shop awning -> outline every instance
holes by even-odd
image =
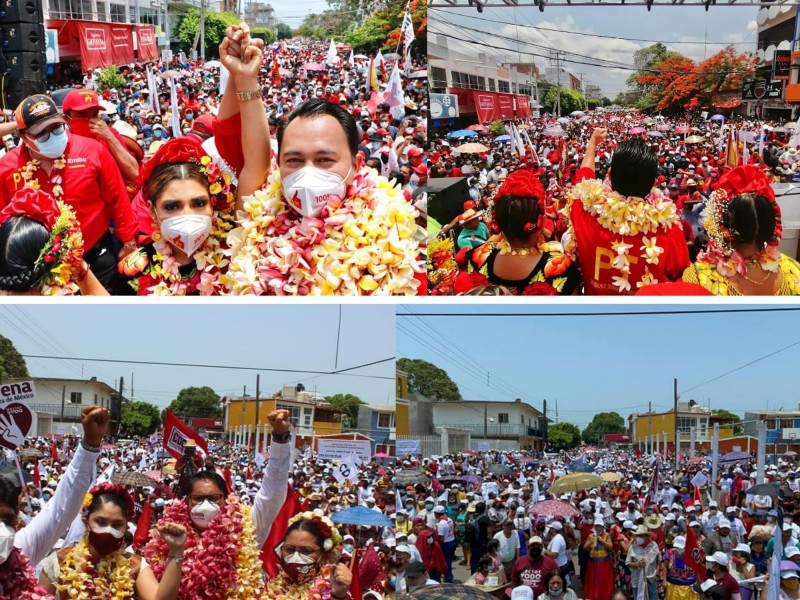
[[[102,23],[78,20],[52,20],[48,20],[47,28],[58,30],[59,53],[62,60],[80,60],[82,69],[87,70],[106,67],[112,65],[122,66],[137,62],[143,62],[158,59],[158,53],[154,26],[150,25],[135,26],[130,24],[112,23]],[[138,33],[138,40],[135,39],[134,30]],[[136,49],[135,41],[139,41]]]
[[[512,94],[453,88],[448,92],[458,96],[460,114],[469,113],[476,113],[480,123],[487,123],[497,119],[506,120],[529,117],[531,116],[529,99],[526,95]]]

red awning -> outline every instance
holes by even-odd
[[[58,30],[58,38],[59,50],[62,60],[80,59],[83,71],[113,65],[121,66],[135,62],[135,56],[133,42],[133,25],[114,23],[99,23],[91,21],[69,20],[54,20],[50,19],[47,26]]]
[[[529,99],[526,95],[511,94],[464,89],[451,89],[450,93],[458,95],[460,113],[476,113],[480,123],[486,123],[495,120],[511,120],[517,118],[531,117]]]

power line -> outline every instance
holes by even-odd
[[[394,376],[390,377],[384,376],[357,374],[347,372],[395,360],[395,357],[382,359],[342,369],[330,371],[304,370],[241,366],[185,363],[180,363],[111,359],[59,356],[35,355],[22,354],[26,358],[96,362],[103,362],[157,366],[167,366],[197,368],[272,372],[327,375],[344,375],[357,377],[377,379],[394,380]]]
[[[567,317],[615,317],[665,315],[725,314],[740,313],[799,312],[800,307],[772,307],[762,308],[693,309],[684,310],[664,309],[644,310],[620,312],[603,311],[585,312],[569,312],[547,313],[543,312],[507,313],[486,312],[442,313],[417,312],[413,313],[397,313],[395,317],[462,317],[515,318],[519,317],[528,318],[554,317],[558,318]]]
[[[718,380],[728,375],[766,359],[791,348],[800,345],[800,341],[796,341],[796,342],[772,352],[762,356],[742,365],[704,382],[681,391],[680,394],[683,394],[703,386],[707,384]]]

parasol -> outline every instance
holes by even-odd
[[[567,518],[570,517],[576,517],[580,515],[580,511],[576,507],[569,503],[562,500],[553,499],[533,504],[532,512],[537,516],[549,516],[554,518],[561,517]]]
[[[363,506],[357,506],[355,507],[347,508],[340,511],[333,515],[331,519],[333,523],[354,525],[383,527],[392,526],[392,520],[381,513]]]
[[[407,77],[410,79],[427,79],[428,75],[427,73],[427,69],[422,69],[424,70],[419,70],[412,73]]]
[[[566,132],[560,127],[551,127],[544,129],[543,134],[548,137],[566,137]]]
[[[783,456],[792,457],[794,457],[798,455],[798,453],[793,451],[788,451],[783,453]]]
[[[473,474],[469,474],[469,475],[464,476],[464,481],[468,483],[480,483],[484,480],[481,476]]]
[[[446,137],[450,138],[473,137],[477,137],[477,133],[473,131],[467,130],[458,130],[448,133]]]
[[[222,67],[222,63],[218,60],[210,60],[204,64],[204,68],[220,68]]]
[[[388,53],[383,55],[384,59],[389,60],[396,60],[402,57],[397,53]]]
[[[386,453],[375,453],[377,454],[373,454],[372,458],[391,458],[389,457],[391,456]]]
[[[426,485],[429,483],[429,479],[425,474],[418,470],[401,470],[396,473],[396,483],[398,486],[402,486],[422,484]]]
[[[180,72],[176,70],[168,70],[161,73],[160,76],[162,79],[177,78],[181,77],[182,76]]]
[[[583,116],[586,114],[582,111],[578,110],[571,112],[569,116],[573,117],[578,116]]]
[[[416,591],[412,592],[408,597],[412,600],[451,600],[455,598],[466,600],[494,600],[495,596],[476,587],[459,584],[449,583],[451,584],[429,585],[423,586]]]
[[[562,117],[558,118],[557,122],[563,124],[567,124],[569,123],[569,119],[565,117]]]
[[[462,153],[481,153],[488,152],[489,148],[479,143],[468,143],[461,145],[454,149]]]
[[[514,476],[514,470],[506,465],[498,464],[493,464],[489,466],[488,471],[493,474],[501,476],[506,476],[510,477]]]
[[[691,132],[693,128],[686,126],[682,126],[677,128],[673,131],[677,134],[687,134]]]
[[[511,139],[509,135],[502,135],[497,137],[492,141],[502,143],[508,142]]]
[[[113,482],[128,486],[137,487],[146,487],[155,485],[155,481],[142,472],[134,471],[122,471],[115,474],[112,478]]]
[[[719,460],[721,462],[741,462],[748,461],[752,458],[749,453],[742,451],[732,451],[722,456]]]
[[[301,68],[307,71],[324,71],[325,69],[326,68],[318,63],[309,62],[311,63],[307,63],[303,64]]]
[[[31,460],[41,458],[45,455],[36,448],[29,447],[27,448],[23,448],[18,451],[19,457],[22,460]]]
[[[661,131],[668,131],[670,130],[670,126],[667,124],[659,124],[656,126],[656,130]]]
[[[363,54],[356,54],[355,56],[354,54],[354,59],[368,59],[369,57]]]
[[[646,132],[646,129],[642,127],[634,127],[630,129],[629,128],[628,132],[630,135],[634,135],[641,134]]]
[[[751,487],[747,489],[747,495],[760,496],[769,496],[773,498],[777,498],[780,492],[780,488],[776,485],[771,483],[763,483]]]
[[[605,482],[598,475],[587,473],[573,473],[557,479],[550,487],[548,491],[552,494],[557,494],[581,491],[582,490],[602,486]]]
[[[606,472],[599,475],[602,480],[606,482],[613,482],[620,481],[621,477],[618,473],[612,472]]]
[[[481,124],[474,124],[469,126],[465,129],[472,131],[485,132],[487,131],[487,127]]]
[[[723,121],[725,120],[725,116],[721,114],[715,114],[710,117],[709,120],[714,121]]]
[[[705,139],[704,136],[697,135],[693,135],[691,136],[690,136],[685,139],[685,143],[690,144],[702,143]]]
[[[659,138],[661,138],[665,137],[663,133],[661,131],[653,130],[649,130],[651,131],[647,131],[647,136]]]
[[[573,473],[594,473],[594,467],[590,464],[586,462],[574,461],[568,465],[567,470]]]

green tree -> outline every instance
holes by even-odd
[[[327,10],[318,14],[316,13],[307,15],[302,22],[298,30],[298,34],[302,36],[318,40],[329,40],[332,38],[341,40],[352,25],[352,15],[347,12],[340,10]]]
[[[168,409],[185,421],[191,417],[217,417],[221,416],[222,410],[220,398],[210,387],[205,386],[203,387],[191,387],[182,389],[179,393],[177,398],[171,402]]]
[[[99,91],[103,92],[112,89],[123,89],[126,85],[126,80],[123,75],[119,72],[119,68],[115,65],[110,66],[102,69],[98,76],[98,83]]]
[[[548,444],[551,450],[568,450],[578,446],[581,442],[581,433],[578,427],[572,423],[562,422],[549,427],[547,438]]]
[[[254,38],[258,38],[263,40],[266,46],[268,46],[273,43],[276,39],[274,30],[269,27],[253,27],[251,30],[251,36]]]
[[[121,429],[131,435],[145,436],[151,434],[159,428],[161,424],[161,418],[159,409],[155,406],[147,402],[141,401],[133,401],[122,404],[121,425]]]
[[[293,37],[293,32],[292,27],[282,22],[277,25],[277,39],[279,40],[288,39]]]
[[[235,13],[229,12],[223,12],[219,13],[206,11],[205,16],[205,47],[207,56],[218,56],[218,47],[224,37],[227,27],[239,24],[239,19]],[[187,52],[192,48],[196,34],[199,28],[200,14],[198,9],[193,9],[186,12],[181,18],[175,33],[181,48]]]
[[[495,136],[499,136],[506,133],[505,128],[503,121],[498,119],[490,122],[487,128],[490,133]]]
[[[327,402],[336,409],[346,413],[347,425],[351,429],[357,427],[359,405],[366,404],[357,396],[350,394],[336,394],[326,398]]]
[[[408,375],[408,383],[409,391],[420,394],[437,401],[461,401],[462,397],[455,382],[449,376],[447,372],[433,364],[423,360],[402,358],[397,361],[397,367]]]
[[[733,428],[734,435],[743,435],[743,427],[741,423],[742,419],[737,415],[725,409],[713,409],[712,413],[725,418],[725,425],[734,427]]]
[[[597,99],[587,99],[588,108],[589,110],[593,110],[597,108],[601,105],[601,100]]]
[[[567,115],[576,110],[584,110],[586,103],[585,97],[578,91],[562,87],[560,89],[560,115]],[[546,112],[553,113],[555,109],[556,100],[559,88],[558,86],[553,86],[547,92],[542,103]]]
[[[623,433],[625,430],[625,423],[623,417],[616,412],[602,412],[595,415],[589,425],[583,430],[582,437],[584,442],[588,444],[595,444],[600,442],[604,434],[609,433]]]
[[[405,11],[406,4],[388,3],[383,7],[377,10],[364,20],[363,24],[349,32],[345,37],[345,41],[353,47],[366,52],[373,52],[380,48],[389,48],[393,52],[398,49],[402,52],[401,39],[401,27]],[[427,3],[420,0],[411,0],[411,14],[414,31],[414,41],[411,47],[412,52],[424,53],[427,46]]]
[[[15,347],[12,341],[4,336],[0,335],[0,383],[7,378],[30,377],[25,360]]]

